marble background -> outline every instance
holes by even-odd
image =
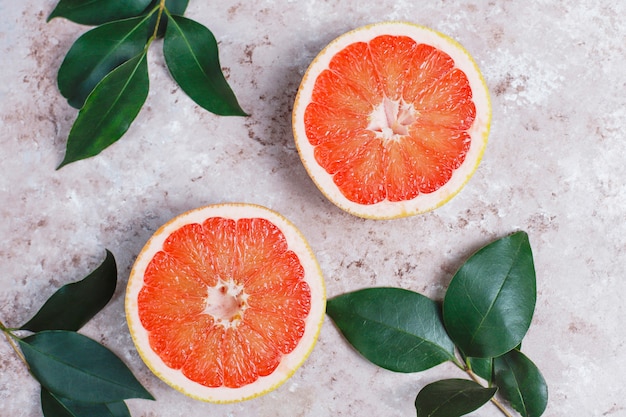
[[[545,416],[626,416],[624,393],[626,320],[624,267],[626,260],[625,124],[626,120],[626,3],[619,1],[463,1],[459,0],[362,2],[322,0],[191,1],[186,15],[208,26],[219,40],[221,64],[248,117],[220,118],[197,107],[171,80],[157,42],[149,53],[151,88],[146,104],[125,137],[100,155],[55,171],[64,153],[66,138],[76,113],[57,92],[56,72],[72,42],[87,28],[59,19],[44,21],[56,2],[51,0],[11,2],[0,2],[0,262],[0,320],[10,326],[22,325],[57,287],[83,277],[103,260],[106,247],[114,253],[119,267],[118,288],[110,304],[81,331],[117,352],[158,401],[128,400],[133,417],[182,416],[415,416],[413,401],[420,387],[437,379],[462,376],[458,370],[442,365],[420,374],[396,374],[368,364],[347,345],[327,319],[314,352],[300,370],[277,391],[257,399],[233,405],[213,405],[189,399],[155,378],[138,358],[126,326],[123,305],[125,284],[135,256],[157,227],[183,211],[211,203],[240,201],[260,204],[281,212],[301,229],[315,251],[326,279],[329,297],[367,286],[398,286],[440,298],[456,269],[478,247],[516,230],[528,231],[534,252],[538,281],[538,301],[533,323],[524,344],[525,353],[540,367],[550,387],[550,400]],[[427,25],[458,40],[472,53],[482,69],[492,95],[493,121],[489,145],[477,173],[458,196],[434,212],[406,219],[387,221],[362,220],[340,211],[320,194],[302,167],[293,142],[290,117],[292,103],[303,72],[320,49],[341,33],[368,23],[399,19]],[[5,341],[0,340],[0,416],[40,417],[38,387]],[[489,404],[471,416],[500,416]]]

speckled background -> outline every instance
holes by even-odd
[[[363,360],[346,344],[328,319],[315,349],[306,364],[280,389],[264,397],[234,405],[212,405],[189,399],[155,378],[140,361],[127,330],[123,307],[124,288],[134,257],[155,229],[178,213],[210,203],[237,201],[258,203],[283,213],[301,229],[318,256],[330,297],[365,286],[394,285],[440,298],[455,271],[469,254],[487,242],[516,230],[527,230],[534,252],[538,281],[538,307],[523,349],[541,369],[550,387],[550,400],[545,416],[626,416],[623,379],[626,372],[624,309],[626,250],[625,128],[626,118],[626,3],[619,1],[380,1],[375,2],[315,0],[191,1],[186,15],[208,26],[219,40],[221,61],[231,85],[250,118],[219,118],[197,107],[171,80],[157,42],[149,54],[151,89],[146,104],[126,136],[99,156],[55,171],[64,154],[65,140],[76,114],[56,90],[56,72],[68,48],[86,28],[60,19],[44,22],[56,2],[50,1],[0,2],[0,216],[0,260],[0,319],[9,326],[22,325],[57,287],[81,278],[103,260],[106,247],[114,253],[119,267],[118,288],[112,302],[81,331],[115,350],[158,401],[128,400],[133,417],[206,416],[412,416],[415,393],[427,383],[444,377],[462,377],[459,371],[444,364],[420,374],[402,375],[379,369]],[[392,19],[407,20],[434,28],[458,40],[474,55],[492,92],[493,118],[490,142],[479,170],[461,193],[442,208],[424,215],[393,221],[363,220],[342,212],[321,196],[301,165],[292,139],[290,113],[300,78],[313,57],[333,38],[363,24]],[[38,387],[5,341],[0,340],[0,416],[40,417]],[[471,416],[500,416],[489,404]]]

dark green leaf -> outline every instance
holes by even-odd
[[[536,280],[532,253],[527,234],[523,232],[519,232],[489,244],[470,257],[454,276],[447,291],[443,305],[443,315],[446,328],[453,341],[466,356],[477,357],[493,357],[501,355],[519,344],[529,328],[534,311],[536,299]]]
[[[131,417],[130,413],[126,405],[122,400],[121,402],[119,402],[107,403],[106,406],[108,409],[112,417]]]
[[[182,16],[185,12],[188,6],[189,0],[166,0],[165,7],[170,15],[180,15]],[[161,0],[152,0],[148,7],[145,9],[150,10],[159,6]]]
[[[110,350],[89,338],[78,333],[67,331],[43,331],[19,340],[19,344],[32,374],[46,390],[60,397],[83,402],[98,403],[118,402],[128,398],[137,398],[154,399],[136,379],[124,363]]]
[[[246,115],[239,105],[235,96],[223,75],[219,61],[217,43],[211,31],[195,21],[179,16],[171,16],[164,39],[163,51],[167,66],[172,76],[186,94],[199,105],[210,112],[220,115]]]
[[[77,331],[105,306],[114,294],[117,281],[117,270],[115,260],[112,253],[107,250],[104,262],[83,280],[63,286],[52,295],[41,308],[21,329],[36,332],[44,330],[70,330]]]
[[[501,397],[510,402],[511,406],[516,410],[524,417],[538,417],[542,415],[546,408],[548,399],[548,390],[546,382],[535,364],[522,353],[515,349],[502,356],[494,359],[495,384],[499,387]]]
[[[424,387],[417,396],[415,401],[415,405],[418,417],[459,417],[471,412],[479,408],[491,399],[497,390],[496,388],[485,388],[473,381],[462,379],[449,379],[435,382]]]
[[[189,1],[190,0],[166,0],[166,5],[165,3],[166,8],[171,15],[180,15],[182,16],[185,12],[187,8]]]
[[[454,346],[444,330],[439,307],[435,302],[420,294],[399,288],[370,288],[342,295],[329,300],[327,304],[327,313],[333,320],[345,337],[362,355],[375,364],[384,368],[399,372],[418,372],[432,367],[445,361],[454,359]]]
[[[79,37],[70,49],[59,69],[58,76],[58,86],[61,93],[74,108],[81,108],[84,104],[87,97],[98,83],[109,73],[118,66],[141,53],[144,49],[151,33],[150,16],[143,16],[104,24],[89,31]]]
[[[100,82],[89,96],[84,106],[80,111],[68,137],[65,158],[57,169],[69,163],[96,155],[119,139],[128,129],[140,110],[147,97],[149,89],[149,83],[146,54],[144,52],[115,69]]]
[[[485,380],[490,383],[493,379],[493,358],[474,358],[470,357],[468,360],[472,371],[477,375]]]
[[[183,15],[188,5],[189,0],[166,0],[165,6],[168,11],[170,15]],[[159,38],[163,37],[167,28],[168,18],[167,14],[163,13],[161,19],[157,33]],[[155,7],[159,6],[160,0],[153,0],[147,10],[150,10]],[[156,23],[156,18],[153,22],[153,28]]]
[[[130,413],[126,405],[123,401],[108,404],[100,403],[84,403],[63,398],[51,393],[42,387],[41,392],[41,404],[44,417],[131,417]]]
[[[150,2],[150,0],[126,0],[122,1],[116,0],[60,0],[57,5],[48,18],[48,21],[56,17],[62,17],[77,23],[87,25],[99,25],[104,23],[131,17],[137,16],[144,11]]]

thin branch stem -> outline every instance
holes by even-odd
[[[27,363],[26,359],[18,347],[15,343],[14,338],[18,338],[11,332],[11,329],[7,328],[0,320],[0,329],[4,334],[7,340],[15,352],[16,354],[24,364],[25,364],[27,368],[29,368],[28,361]]]
[[[495,398],[493,397],[489,400],[507,417],[513,417],[513,415]]]
[[[151,41],[157,38],[158,34],[158,32],[163,13],[165,9],[165,0],[160,0],[160,3],[158,7],[159,8],[156,22],[153,34],[151,38]]]
[[[489,400],[507,417],[513,417],[513,415],[494,397],[493,397]],[[471,379],[482,386],[484,386],[483,385],[481,381],[477,375],[470,369],[468,368],[464,368],[465,372],[469,375]]]
[[[455,356],[451,362],[461,370],[464,371],[466,371],[467,367],[463,365],[461,361]]]

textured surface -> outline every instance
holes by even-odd
[[[470,253],[489,241],[519,229],[529,232],[538,274],[538,307],[523,349],[542,370],[551,390],[547,416],[625,416],[622,375],[626,374],[623,269],[626,262],[626,204],[623,125],[626,121],[626,47],[626,5],[613,1],[532,2],[512,1],[378,1],[365,8],[362,1],[272,0],[211,2],[191,1],[187,15],[211,28],[219,42],[222,67],[249,118],[218,118],[198,108],[173,84],[157,46],[149,54],[151,89],[146,105],[126,136],[99,156],[55,171],[63,155],[66,138],[76,113],[59,94],[54,79],[65,52],[85,28],[63,20],[44,21],[56,2],[52,0],[0,3],[0,118],[0,260],[0,319],[10,327],[23,324],[58,286],[81,278],[104,259],[105,247],[113,251],[119,265],[118,289],[111,303],[82,331],[118,352],[158,401],[131,400],[132,416],[355,416],[359,415],[414,416],[413,400],[420,387],[438,378],[463,376],[445,364],[420,374],[402,375],[381,370],[366,362],[348,347],[327,319],[317,346],[304,366],[281,389],[256,400],[234,405],[211,405],[188,399],[155,378],[140,361],[128,333],[123,312],[123,293],[133,259],[156,228],[178,213],[209,203],[235,201],[257,203],[279,211],[298,226],[316,252],[326,278],[329,297],[367,286],[394,285],[440,298],[456,269]],[[355,218],[338,210],[319,193],[300,163],[292,138],[290,111],[301,76],[320,48],[338,35],[359,25],[398,18],[430,26],[458,40],[475,56],[493,93],[493,131],[482,163],[465,189],[441,209],[418,217],[380,222]],[[38,388],[5,341],[0,340],[0,416],[40,417]],[[471,415],[498,416],[497,410],[489,405]]]

